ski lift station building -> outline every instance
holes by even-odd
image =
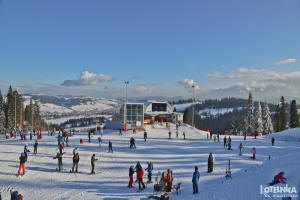
[[[151,100],[152,101],[136,102],[128,102],[123,104],[119,107],[118,111],[114,116],[112,122],[107,122],[106,127],[109,128],[113,128],[110,123],[115,123],[119,124],[117,129],[130,129],[140,127],[144,127],[144,124],[150,124],[155,121],[164,122],[176,122],[181,121],[182,123],[183,117],[183,113],[173,112],[172,106],[167,102],[162,102]]]

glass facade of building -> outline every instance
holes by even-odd
[[[120,121],[123,123],[127,122],[127,126],[128,125],[132,127],[136,127],[143,126],[144,124],[144,104],[142,103],[127,103],[123,105],[120,110]],[[126,115],[124,115],[124,111],[126,110]],[[126,109],[125,107],[126,105]]]

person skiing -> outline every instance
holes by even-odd
[[[122,135],[122,129],[119,129],[119,135]]]
[[[171,139],[171,131],[169,131],[169,139]]]
[[[231,145],[231,137],[229,135],[228,142],[228,150],[232,150]]]
[[[184,131],[183,130],[183,135],[185,141],[185,139],[186,135]]]
[[[271,186],[276,184],[281,183],[285,184],[287,182],[285,180],[287,179],[283,176],[284,174],[284,173],[282,170],[281,172],[274,176],[274,178],[272,182],[268,184]]]
[[[244,148],[242,143],[240,143],[239,148],[240,152],[239,155],[242,156],[242,149]]]
[[[147,183],[152,183],[152,178],[153,164],[149,161],[147,161],[148,166],[146,166],[148,167],[144,170],[148,172],[148,179]]]
[[[214,138],[214,142],[216,142],[216,138],[217,140],[216,135],[214,135],[213,138]]]
[[[142,167],[139,161],[138,161],[135,167],[135,171],[137,172],[137,171],[142,169]],[[136,181],[135,182],[139,181],[138,180],[138,175],[136,172]]]
[[[18,173],[19,176],[22,168],[23,171],[23,175],[25,175],[25,162],[27,161],[27,157],[26,157],[25,153],[21,153],[21,156],[19,157],[20,163]]]
[[[130,148],[136,148],[135,141],[135,140],[132,136],[130,139]]]
[[[38,143],[36,139],[34,146],[34,154],[37,154]]]
[[[74,168],[76,167],[75,173],[78,173],[78,164],[80,159],[78,151],[73,157],[73,160],[72,173],[74,173]]]
[[[91,174],[95,174],[94,167],[95,169],[95,164],[98,159],[95,158],[95,154],[93,154],[91,158],[91,165],[92,167]]]
[[[198,184],[200,176],[200,174],[198,170],[198,168],[199,167],[195,166],[195,173],[194,171],[192,180],[193,186],[193,194],[199,193],[198,192]]]
[[[144,131],[144,139],[145,143],[147,139],[147,133],[148,132]]]
[[[134,167],[132,164],[129,169],[129,180],[128,187],[130,188],[134,187],[132,186],[133,182],[133,175],[135,171],[134,172]]]
[[[109,152],[113,153],[112,144],[112,143],[109,139]]]
[[[256,148],[254,147],[253,146],[252,151],[253,157],[251,158],[255,159],[256,152]]]
[[[224,148],[228,147],[227,146],[227,139],[225,135],[224,140]]]
[[[88,133],[88,141],[90,144],[91,140],[91,130],[89,130]]]
[[[139,190],[141,190],[145,189],[145,185],[143,181],[143,175],[144,173],[142,167],[137,170],[137,174],[139,185]],[[144,188],[141,188],[141,184],[143,187]]]
[[[274,146],[275,140],[275,138],[273,136],[271,142],[272,142],[272,146]]]
[[[214,172],[213,171],[213,157],[212,153],[210,153],[208,159],[208,173]]]
[[[218,132],[217,137],[218,142],[220,142],[220,134]]]
[[[25,144],[24,148],[24,152],[26,159],[27,162],[28,154],[26,154],[30,152],[30,150],[28,148],[28,144]]]
[[[62,169],[62,164],[63,166],[62,161],[62,160],[64,152],[63,153],[57,152],[57,153],[56,157],[53,157],[53,159],[58,159],[58,169],[57,170],[61,171]]]
[[[32,132],[30,132],[30,140],[32,140]]]

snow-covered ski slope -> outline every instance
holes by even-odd
[[[147,188],[143,191],[138,193],[138,185],[134,182],[134,188],[128,188],[128,169],[130,165],[135,165],[139,160],[145,170],[147,161],[152,161],[154,166],[153,179],[161,172],[169,168],[173,170],[174,184],[182,181],[181,195],[171,194],[170,199],[231,200],[246,200],[269,199],[260,194],[260,185],[266,185],[272,180],[274,175],[285,170],[288,184],[296,187],[300,192],[300,142],[296,140],[284,141],[280,140],[282,133],[276,133],[275,147],[271,146],[270,137],[248,138],[246,142],[240,137],[232,137],[232,151],[223,149],[223,135],[220,139],[220,143],[205,139],[208,133],[195,130],[190,127],[180,127],[179,138],[176,138],[175,126],[171,125],[172,139],[168,139],[168,130],[164,127],[158,125],[153,128],[148,126],[148,142],[143,141],[143,131],[133,135],[131,131],[120,137],[118,131],[104,130],[102,148],[98,147],[97,136],[92,137],[92,143],[88,143],[86,133],[70,137],[70,147],[66,147],[62,165],[68,171],[60,172],[56,171],[58,161],[53,159],[57,151],[57,138],[44,135],[43,139],[39,141],[38,155],[30,153],[26,167],[26,175],[22,177],[16,177],[19,164],[19,155],[23,150],[24,144],[28,143],[32,152],[34,140],[23,141],[13,139],[5,140],[2,135],[0,142],[0,190],[4,200],[9,199],[9,190],[13,187],[23,194],[25,200],[57,200],[68,199],[79,200],[84,199],[88,200],[103,199],[107,200],[116,199],[122,200],[129,199],[145,199],[153,193],[153,184],[147,184]],[[199,194],[192,195],[192,175],[195,165],[199,167],[200,175]],[[72,150],[76,146],[80,155],[79,169],[80,173],[74,174],[68,172],[72,166]],[[214,172],[210,174],[206,173],[207,169],[207,159],[210,152],[215,156]],[[96,175],[89,175],[91,170],[90,158],[94,152],[99,160],[96,165]],[[227,159],[231,159],[232,179],[227,181],[224,177]],[[129,149],[129,139],[133,136],[136,140],[137,149]],[[257,147],[257,160],[250,159],[252,146]],[[243,157],[238,155],[238,146],[242,141],[245,148]],[[112,141],[114,153],[108,153],[108,140]],[[79,144],[80,137],[85,139],[85,144]],[[300,129],[289,130],[299,135]],[[186,140],[183,140],[182,131],[186,132]],[[147,181],[147,172],[145,172],[143,181]],[[272,160],[267,160],[270,154]]]

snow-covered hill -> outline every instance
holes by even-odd
[[[23,96],[24,100],[25,100],[24,104],[27,105],[29,104],[31,99],[39,103],[42,116],[47,122],[54,123],[61,123],[70,119],[78,118],[83,117],[91,117],[103,115],[112,114],[119,104],[120,101],[116,99],[111,99],[96,97],[88,97],[80,96],[82,97],[67,96],[63,96],[59,95],[55,96],[43,95],[37,94],[39,95],[27,95],[29,94]]]

